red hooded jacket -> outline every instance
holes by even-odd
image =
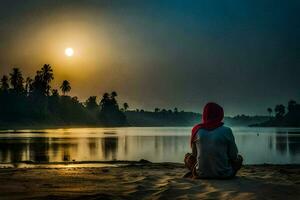
[[[206,104],[203,110],[202,121],[201,123],[194,126],[192,130],[190,143],[192,147],[192,144],[196,137],[196,133],[197,133],[199,129],[204,128],[202,129],[212,130],[219,127],[223,125],[223,123],[222,121],[224,117],[224,113],[223,108],[219,105],[215,103],[211,102],[210,102]]]

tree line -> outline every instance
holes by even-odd
[[[7,75],[2,75],[0,82],[0,124],[30,124],[34,123],[51,124],[91,124],[114,125],[123,125],[127,124],[126,117],[119,107],[117,100],[116,101],[117,93],[115,92],[107,93],[103,94],[101,101],[98,104],[96,95],[89,97],[84,103],[80,102],[77,97],[72,97],[67,95],[72,89],[70,82],[67,80],[63,80],[59,88],[60,90],[51,87],[51,83],[54,78],[53,68],[48,64],[44,64],[41,69],[37,71],[34,77],[30,77],[24,78],[22,72],[19,68],[13,68],[11,72]],[[128,103],[124,104],[128,109]]]
[[[28,125],[41,125],[45,126],[60,125],[97,125],[104,126],[145,125],[149,126],[164,125],[180,126],[181,125],[190,125],[201,119],[200,115],[195,113],[180,111],[176,107],[172,110],[163,108],[155,108],[152,112],[139,109],[128,110],[130,106],[125,102],[120,107],[117,100],[118,95],[115,91],[103,93],[99,101],[97,96],[90,96],[84,102],[80,102],[78,98],[67,95],[72,90],[71,83],[67,80],[63,80],[59,88],[54,88],[50,85],[54,79],[54,73],[52,68],[49,64],[45,64],[37,71],[33,77],[28,77],[24,78],[22,72],[19,68],[13,68],[9,74],[1,76],[0,85],[0,127],[10,127]]]
[[[273,109],[271,107],[267,108],[267,112],[269,113],[269,120],[265,122],[260,124],[260,125],[265,126],[300,126],[300,104],[298,103],[294,100],[289,100],[291,101],[288,101],[287,105],[280,104],[276,105]]]
[[[156,108],[152,111],[146,111],[142,109],[133,109],[129,110],[129,106],[126,102],[120,107],[117,100],[118,94],[114,91],[102,95],[99,101],[97,96],[91,96],[81,103],[76,96],[72,97],[67,95],[72,90],[71,83],[67,80],[63,80],[59,88],[52,88],[51,84],[54,79],[53,69],[49,64],[45,64],[36,73],[34,77],[28,77],[24,78],[22,72],[19,68],[13,68],[8,75],[3,75],[0,80],[0,127],[10,127],[28,125],[43,125],[47,126],[58,125],[89,125],[112,126],[122,126],[126,125],[141,126],[175,126],[192,125],[200,121],[202,115],[191,112],[180,111],[175,107],[174,109]],[[274,109],[268,108],[267,110],[270,116],[268,121],[255,125],[266,126],[300,126],[300,104],[293,100],[290,100],[286,108],[283,104],[276,105]],[[247,117],[242,115],[234,118],[230,121],[240,121],[244,123],[251,121],[260,121],[264,119],[260,117]]]

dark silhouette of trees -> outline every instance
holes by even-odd
[[[35,105],[32,108],[30,116],[36,121],[42,121],[47,119],[56,110],[53,105],[49,105],[50,97],[49,99],[51,88],[51,82],[54,78],[53,70],[49,64],[46,64],[41,67],[41,69],[36,71],[36,74],[32,82],[30,79],[32,78],[28,78],[25,84],[25,87],[27,84],[27,95],[29,96],[28,100],[30,104]],[[53,101],[51,98],[51,102]],[[52,109],[54,110],[52,113]]]
[[[272,108],[267,108],[267,110],[269,114],[270,118],[272,116],[272,112],[273,112]]]
[[[100,102],[100,109],[102,110],[106,108],[104,107],[109,107],[110,105],[109,106],[110,102],[110,97],[108,93],[104,93]]]
[[[69,81],[66,80],[65,79],[60,87],[60,89],[61,89],[64,96],[65,96],[66,93],[70,92],[71,88]]]
[[[11,105],[11,98],[9,94],[9,80],[8,76],[4,75],[3,77],[2,75],[1,82],[0,99],[0,114],[1,112],[0,118],[0,122],[3,121],[8,121],[10,118],[10,113],[9,109]]]
[[[129,107],[128,103],[125,102],[123,105],[124,111],[128,111],[127,110]]]
[[[149,126],[158,125],[164,125],[175,126],[179,124],[192,125],[200,120],[199,114],[181,111],[179,112],[177,108],[172,109],[165,109],[155,108],[154,112],[144,111],[143,109],[139,109],[128,111],[129,105],[124,102],[121,110],[117,100],[118,95],[116,91],[109,93],[104,93],[98,105],[96,96],[90,96],[83,104],[77,97],[65,96],[72,89],[68,80],[64,80],[60,88],[62,91],[63,96],[60,95],[57,89],[51,89],[51,82],[54,78],[53,70],[50,65],[46,64],[41,69],[37,71],[33,79],[29,77],[24,81],[20,68],[13,68],[9,76],[3,75],[0,80],[0,125],[45,124],[51,125],[55,124],[64,125],[95,124],[107,126],[113,126],[128,125],[127,118],[134,125],[145,125]],[[300,105],[294,100],[290,100],[286,108],[283,104],[277,105],[274,109],[270,108],[266,109],[270,115],[269,120],[258,125],[267,126],[300,126]],[[241,120],[250,120],[246,117],[240,116]],[[271,117],[272,112],[275,112],[275,117]]]
[[[96,111],[98,109],[97,98],[96,96],[91,96],[86,100],[85,104],[87,109],[91,111]]]
[[[298,126],[296,127],[300,126],[300,104],[298,104],[295,100],[291,100],[288,102],[287,109],[287,114],[286,111],[285,106],[282,104],[276,105],[274,109],[275,114],[275,118],[271,118],[267,121],[259,124],[255,124],[254,126]],[[270,108],[268,108],[268,111],[273,110]]]
[[[115,110],[119,110],[119,106],[116,99],[117,95],[117,92],[113,91],[110,96],[111,100],[111,103]]]
[[[43,96],[49,96],[50,94],[51,87],[50,84],[51,82],[54,78],[53,71],[50,65],[49,64],[45,64],[41,69],[36,72],[36,75],[32,84],[33,92],[36,94],[34,95]]]
[[[9,87],[8,76],[4,75],[3,75],[1,79],[1,90],[4,91],[8,91]]]
[[[276,105],[275,109],[274,109],[276,114],[276,118],[278,119],[282,119],[285,113],[285,106],[281,104],[277,105]]]
[[[300,126],[300,104],[299,104],[294,100],[290,100],[288,103],[288,112],[285,116],[284,119],[284,123],[288,125],[289,126]]]
[[[18,68],[13,68],[11,73],[9,75],[9,79],[7,76],[3,76],[1,80],[0,104],[0,111],[1,115],[0,118],[0,122],[3,121],[10,121],[19,122],[24,119],[27,115],[28,107],[28,101],[26,97],[24,88],[23,83],[24,81],[21,70]],[[11,87],[9,87],[9,82],[10,84]]]
[[[10,83],[12,87],[13,90],[18,93],[23,91],[24,90],[23,83],[24,80],[22,76],[22,73],[19,68],[13,68],[12,72],[10,74]]]
[[[111,94],[111,98],[116,98],[117,96],[117,92],[115,91],[114,90]]]
[[[66,93],[70,91],[71,87],[68,80],[64,80],[60,88],[63,95],[61,96],[57,89],[51,89],[51,82],[54,78],[53,71],[50,65],[44,65],[41,69],[37,71],[33,79],[29,77],[24,81],[20,69],[14,69],[9,78],[4,75],[1,80],[0,101],[0,125],[38,124],[47,125],[73,125],[88,124],[108,126],[113,126],[128,125],[127,116],[134,117],[130,119],[133,125],[170,125],[175,126],[180,124],[191,125],[191,121],[199,121],[200,117],[194,113],[178,112],[178,109],[170,110],[156,108],[154,112],[149,112],[142,109],[137,109],[137,112],[133,111],[128,111],[129,105],[125,102],[122,109],[127,112],[122,112],[119,106],[117,99],[118,95],[116,91],[109,93],[104,93],[98,105],[97,96],[90,96],[84,103],[80,102],[77,97],[66,96]],[[9,80],[11,83],[11,89],[9,86]]]
[[[46,92],[45,89],[44,82],[42,78],[41,72],[39,71],[37,71],[36,73],[36,77],[35,75],[34,80],[32,84],[33,91],[34,95],[39,96],[44,96]]]
[[[116,100],[117,94],[115,91],[110,94],[108,93],[104,93],[102,98],[100,102],[100,107],[99,118],[102,123],[110,125],[119,124],[127,124],[126,117],[123,112],[119,109],[118,101]]]
[[[109,95],[108,93],[104,93],[103,96],[102,100],[100,102],[100,108],[102,111],[111,110],[109,111],[115,110],[115,111],[119,110],[119,107],[116,99],[117,95],[117,93],[116,92],[113,92]]]
[[[170,110],[156,108],[154,112],[149,112],[142,109],[136,109],[136,111],[128,111],[129,106],[126,102],[122,104],[122,109],[127,112],[122,112],[119,106],[117,99],[118,95],[116,91],[109,93],[104,93],[99,103],[96,96],[91,96],[82,104],[77,97],[66,96],[66,93],[70,91],[71,87],[68,80],[64,80],[60,88],[63,95],[61,96],[57,89],[51,89],[51,83],[54,78],[53,70],[50,65],[45,65],[39,70],[37,70],[33,78],[29,77],[24,81],[20,70],[16,68],[10,73],[10,77],[4,76],[1,79],[0,102],[0,125],[5,125],[9,126],[34,124],[43,125],[87,125],[89,124],[107,126],[115,126],[128,125],[127,118],[129,115],[132,125],[169,125],[174,126],[182,124],[186,125],[190,125],[200,119],[199,115],[194,113],[180,112],[175,107],[174,112]]]
[[[14,67],[8,78],[5,74],[0,80],[0,125],[5,125],[10,126],[26,124],[47,124],[51,125],[56,124],[60,125],[73,124],[93,124],[118,126],[127,124],[126,118],[123,112],[120,111],[117,99],[117,92],[113,91],[111,94],[105,93],[98,106],[97,101],[97,96],[90,96],[84,103],[81,103],[77,97],[71,97],[65,95],[72,89],[68,80],[64,80],[60,88],[62,90],[63,96],[60,95],[57,89],[51,89],[51,82],[54,78],[53,70],[49,64],[44,64],[41,69],[36,71],[34,78],[29,77],[24,81],[21,70]]]
[[[50,88],[50,83],[54,78],[53,71],[50,65],[49,64],[45,64],[42,68],[40,73],[41,73],[42,78],[44,86],[45,92],[45,93],[48,97],[50,95],[50,91],[51,87]]]
[[[165,109],[163,109],[159,112],[166,113],[168,111]]]
[[[110,97],[109,93],[105,92],[103,95],[103,97],[101,101],[102,102],[103,102],[107,101]]]
[[[157,108],[153,110],[155,111],[154,112],[148,111],[141,109],[131,110],[126,112],[126,116],[129,124],[135,126],[191,126],[197,123],[201,120],[201,115],[196,113],[190,112],[174,112],[170,109],[161,108],[163,109],[161,109]]]
[[[80,104],[79,100],[77,96],[75,96],[71,98],[72,102],[76,104]]]
[[[176,106],[174,109],[174,113],[178,113],[178,108]]]

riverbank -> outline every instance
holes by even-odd
[[[115,166],[97,167],[83,167],[69,166],[53,168],[42,167],[36,168],[4,168],[0,169],[0,199],[4,200],[21,199],[200,199],[291,199],[297,199],[300,195],[300,165],[249,165],[243,167],[236,178],[231,180],[197,180],[181,178],[186,171],[183,164],[171,163],[162,163],[134,162],[125,166],[113,167]]]
[[[11,123],[5,123],[0,121],[0,130],[21,130],[54,129],[81,128],[103,128],[126,127],[192,127],[200,121],[202,115],[198,113],[189,112],[171,113],[152,112],[146,111],[141,112],[133,111],[127,111],[124,113],[127,119],[127,123],[119,124],[114,123],[110,125],[91,120],[89,123],[85,121],[79,122],[68,123],[48,120],[44,122],[27,121]],[[225,116],[224,119],[225,124],[229,126],[246,126],[258,124],[269,119],[265,116],[251,116],[239,115],[234,117]]]

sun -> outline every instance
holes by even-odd
[[[74,52],[73,48],[68,47],[68,48],[65,49],[65,55],[69,57],[72,57],[74,53]]]

